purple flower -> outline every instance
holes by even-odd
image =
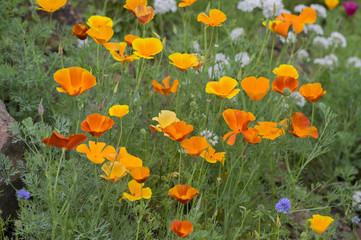
[[[354,216],[351,220],[352,223],[357,224],[360,222],[360,218],[359,218],[356,216]]]
[[[280,199],[278,203],[275,206],[275,210],[276,208],[277,212],[281,212],[290,214],[289,209],[290,211],[291,205],[291,203],[289,199],[287,198],[283,198],[281,199]]]
[[[18,190],[17,194],[17,198],[20,199],[29,199],[30,197],[30,193],[27,191],[23,189],[19,189],[21,190]]]
[[[347,14],[351,16],[352,15],[356,12],[359,7],[359,6],[356,2],[350,1],[346,1],[348,2],[343,2],[343,5],[345,10]]]

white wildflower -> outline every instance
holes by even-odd
[[[197,41],[193,41],[193,48],[195,52],[199,52],[200,50],[200,46],[198,42]]]
[[[297,56],[298,59],[304,61],[309,62],[310,60],[309,53],[304,49],[302,49],[298,51]]]
[[[337,32],[332,32],[329,38],[329,40],[331,43],[333,45],[338,46],[342,46],[340,47],[345,48],[347,44],[347,40],[346,39],[341,33]]]
[[[251,59],[247,52],[241,52],[235,55],[235,61],[239,62],[241,63],[241,67],[245,67],[247,65],[251,62]]]
[[[218,79],[225,75],[226,75],[225,72],[225,65],[221,63],[216,63],[215,62],[214,67],[210,67],[208,70],[209,78],[212,78],[212,73],[214,70],[213,78],[218,78]]]
[[[332,54],[328,55],[323,58],[314,59],[314,63],[317,64],[319,64],[329,68],[333,68],[331,67],[339,65],[338,64],[338,60],[337,56],[333,55],[335,54]]]
[[[297,91],[292,93],[291,93],[290,97],[292,98],[295,104],[301,107],[303,107],[305,105],[306,101],[304,97]]]
[[[324,31],[322,27],[320,25],[316,24],[308,24],[310,25],[305,25],[304,30],[305,33],[307,34],[311,31],[316,33],[318,35],[324,35]]]
[[[260,8],[262,7],[261,0],[243,0],[238,3],[237,8],[243,11],[244,12],[251,12],[255,9],[253,8]]]
[[[229,65],[229,61],[227,57],[222,53],[217,53],[215,57],[215,62],[217,63],[226,64],[224,65]]]
[[[211,132],[212,131],[205,129],[207,130],[202,131],[200,134],[200,136],[205,138],[210,145],[215,146],[218,142],[219,137]]]
[[[325,7],[319,4],[311,4],[310,7],[316,11],[317,15],[317,17],[321,17],[326,18],[327,16],[327,12]]]
[[[329,39],[328,39],[324,37],[316,36],[313,40],[313,45],[325,47],[323,48],[327,49],[329,47],[330,43],[329,44]]]
[[[234,41],[235,41],[239,39],[240,37],[245,35],[245,32],[243,28],[236,28],[232,30],[230,34],[230,36],[233,42]]]
[[[349,59],[348,57],[347,64],[348,68],[350,65],[352,65],[356,68],[361,68],[361,59],[360,59],[356,57],[350,57]]]
[[[354,195],[352,196],[354,200],[354,202],[352,204],[353,206],[360,209],[361,207],[361,191],[355,191]]]
[[[301,13],[303,9],[307,7],[307,6],[303,4],[298,4],[300,5],[296,5],[294,8],[294,12]]]
[[[263,13],[264,17],[268,18],[273,16],[273,11],[275,5],[275,16],[277,16],[281,14],[282,10],[284,10],[284,6],[282,2],[282,0],[264,0],[263,3],[262,10],[263,8]]]
[[[157,14],[164,14],[171,11],[174,12],[177,10],[177,5],[175,0],[154,0],[153,7],[154,5],[154,12]]]
[[[296,40],[296,34],[292,32],[289,32],[287,38],[282,37],[284,36],[278,36],[280,37],[280,41],[283,43],[294,43]]]

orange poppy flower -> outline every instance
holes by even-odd
[[[130,172],[134,169],[137,168],[142,167],[142,163],[143,164],[141,159],[130,154],[125,154],[127,155],[121,156],[121,155],[117,157],[117,161],[121,163],[125,166],[127,171]]]
[[[258,126],[257,124],[254,128],[258,130],[260,132],[257,134],[261,135],[262,138],[267,139],[273,140],[280,136],[285,134],[285,129],[287,126],[287,119],[284,120],[283,120],[278,124],[275,122],[257,122]]]
[[[85,40],[87,37],[88,36],[86,32],[87,32],[88,28],[86,25],[82,24],[77,24],[73,26],[72,34],[74,35],[81,40]]]
[[[152,84],[154,87],[153,91],[160,93],[164,95],[168,95],[171,93],[176,93],[178,88],[179,82],[178,80],[174,80],[174,81],[171,87],[169,83],[170,76],[168,76],[162,81],[164,85],[165,86],[163,86],[155,80],[153,80]]]
[[[245,78],[244,78],[241,83],[242,88],[252,100],[257,101],[261,100],[267,93],[270,87],[269,80],[263,77],[257,78],[253,76]]]
[[[225,156],[225,152],[220,152],[216,153],[216,151],[213,147],[209,147],[209,148],[201,153],[200,156],[203,158],[207,161],[211,163],[216,163],[217,161],[222,163],[223,166],[224,164]]]
[[[163,46],[161,42],[158,38],[138,38],[134,40],[132,44],[135,51],[134,54],[140,57],[148,59],[152,59],[154,58],[153,55],[157,54],[163,50]]]
[[[181,142],[182,141],[193,131],[193,126],[191,125],[186,125],[186,122],[184,121],[180,121],[178,122],[174,122],[169,125],[165,128],[163,130],[164,134],[165,133],[169,135],[167,136],[173,140]]]
[[[90,28],[87,32],[88,35],[93,38],[95,42],[102,45],[108,42],[112,37],[114,33],[114,30],[111,28],[113,27],[105,26],[104,27],[96,28]]]
[[[188,202],[194,198],[195,196],[199,194],[199,191],[196,189],[186,184],[187,185],[177,185],[170,189],[168,193],[169,195],[173,197],[178,201],[184,204]]]
[[[82,144],[78,146],[77,146],[76,150],[81,153],[86,154],[89,160],[97,164],[102,164],[105,160],[105,158],[110,159],[114,159],[116,155],[116,151],[114,147],[110,146],[106,146],[106,143],[100,142],[95,143],[94,141],[89,141],[89,148],[86,144]]]
[[[145,167],[139,167],[132,169],[132,171],[130,173],[132,177],[136,182],[140,183],[144,183],[150,175],[150,173],[149,168]]]
[[[111,182],[115,182],[119,180],[127,174],[125,166],[124,166],[119,162],[108,162],[104,164],[103,163],[102,169],[106,175],[100,175],[100,177],[104,178]]]
[[[131,201],[134,201],[142,199],[150,199],[152,195],[152,192],[150,188],[149,187],[145,188],[143,188],[141,187],[145,184],[141,184],[135,181],[136,180],[130,180],[132,181],[128,182],[128,186],[130,193],[131,194],[125,193],[123,193],[123,199],[125,198]]]
[[[89,18],[87,22],[88,26],[90,26],[92,28],[98,29],[102,27],[113,27],[113,22],[111,18],[103,16],[95,15]]]
[[[230,99],[237,95],[239,93],[240,89],[234,89],[238,84],[238,83],[235,79],[225,76],[218,81],[211,81],[207,83],[206,88],[206,92],[212,94],[216,95],[222,98],[226,98]]]
[[[169,59],[174,62],[168,62],[171,64],[176,66],[180,71],[184,71],[187,70],[192,67],[198,66],[199,64],[196,56],[189,54],[185,53],[183,54],[179,53],[176,53],[169,55]]]
[[[253,144],[258,143],[259,143],[263,140],[262,139],[259,135],[259,133],[258,129],[251,127],[246,130],[247,131],[242,132],[244,137],[245,142]]]
[[[158,115],[158,117],[156,117],[152,118],[153,121],[157,121],[158,123],[156,126],[152,125],[149,126],[150,129],[152,133],[152,135],[155,131],[162,132],[164,128],[165,128],[174,122],[176,122],[181,121],[176,117],[176,113],[173,112],[168,110],[162,110]]]
[[[196,2],[198,0],[180,0],[183,2],[179,3],[178,7],[179,6],[180,7],[184,7],[189,6]]]
[[[330,224],[334,221],[334,219],[328,216],[314,215],[312,215],[312,219],[310,219],[306,220],[311,222],[311,224],[310,228],[312,228],[316,233],[321,234],[325,231]]]
[[[221,11],[217,9],[211,9],[209,13],[209,17],[205,14],[204,13],[200,13],[197,18],[198,22],[201,22],[207,25],[206,28],[209,26],[222,26],[221,22],[222,23],[227,19],[225,14]]]
[[[87,138],[84,133],[70,135],[69,137],[65,137],[59,134],[54,131],[50,137],[51,138],[46,138],[42,139],[42,142],[48,146],[53,146],[55,147],[64,149],[69,150],[76,148],[78,145],[87,140]]]
[[[325,0],[325,3],[330,10],[332,10],[339,4],[339,0]]]
[[[224,119],[228,125],[233,131],[229,132],[223,136],[223,141],[227,141],[226,143],[230,145],[234,145],[236,139],[236,135],[238,134],[242,134],[244,132],[248,129],[248,124],[252,121],[257,120],[251,112],[246,113],[246,112],[242,110],[228,109],[222,113]]]
[[[137,36],[134,35],[129,34],[124,37],[125,42],[129,45],[128,46],[132,47],[132,42],[136,39],[141,37]]]
[[[309,119],[303,114],[301,113],[295,112],[292,117],[292,124],[290,132],[296,137],[303,138],[304,138],[309,136],[314,138],[318,138],[318,131],[316,127],[312,126],[311,132],[309,127],[310,123]]]
[[[86,132],[95,137],[99,137],[104,134],[105,130],[111,129],[114,124],[114,121],[110,118],[109,117],[100,115],[101,114],[93,113],[95,114],[90,114],[81,124],[81,129]]]
[[[283,13],[282,12],[280,17],[276,17],[276,21],[274,21],[272,25],[273,31],[274,31],[286,38],[287,38],[288,30],[291,25],[294,29],[296,34],[299,34],[303,30],[305,22],[306,23],[311,24],[315,22],[317,17],[316,16],[316,11],[313,9],[308,7],[304,9],[303,10],[299,16],[291,14]]]
[[[131,62],[135,60],[139,59],[139,57],[133,54],[129,56],[128,57],[125,53],[124,55],[125,49],[127,45],[125,42],[122,42],[117,45],[115,49],[110,50],[110,54],[112,55],[114,59],[121,62],[121,66],[123,67],[125,66],[127,62]],[[119,51],[119,54],[115,52],[117,51],[115,50]],[[106,42],[105,46],[107,44]]]
[[[129,107],[126,105],[114,105],[116,106],[112,106],[109,110],[109,115],[112,116],[119,117],[117,118],[122,118],[124,116],[129,113]]]
[[[275,69],[274,69],[273,73],[275,73],[278,77],[273,81],[272,85],[272,89],[277,92],[283,94],[285,89],[289,89],[292,93],[298,89],[298,84],[299,84],[297,80],[298,76],[299,76],[297,71],[293,66],[289,65],[280,65],[280,67]]]
[[[139,6],[141,5],[146,6],[147,4],[147,0],[126,0],[126,5],[125,3],[124,8],[128,9],[129,10],[134,14],[134,9],[135,9]]]
[[[326,94],[326,93],[325,89],[324,91],[320,83],[316,83],[312,84],[307,84],[300,87],[299,92],[306,100],[312,103],[314,103],[318,101],[322,96]]]
[[[56,88],[58,92],[61,92],[66,93],[71,96],[74,97],[83,93],[91,88],[96,85],[96,78],[90,72],[85,69],[78,67],[71,67],[69,68],[64,68],[57,71],[54,75],[54,79],[61,87]]]
[[[181,143],[181,146],[184,148],[185,152],[193,157],[199,156],[203,151],[210,147],[210,145],[206,140],[205,138],[198,136],[194,136],[188,139],[184,139]]]
[[[151,21],[154,17],[155,13],[154,14],[154,9],[150,6],[139,5],[138,7],[133,10],[135,11],[133,11],[138,20],[141,24],[145,24]]]
[[[67,1],[65,0],[37,0],[38,5],[39,3],[40,8],[37,9],[41,10],[46,11],[51,13],[57,11],[57,10],[65,5]]]
[[[192,232],[194,231],[193,228],[193,224],[188,221],[175,220],[175,221],[171,223],[171,230],[181,238],[185,238],[187,236]]]

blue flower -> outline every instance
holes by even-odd
[[[356,216],[354,216],[351,220],[352,223],[357,224],[360,222],[360,218],[359,218]]]
[[[19,189],[21,190],[18,190],[17,194],[17,198],[20,199],[29,199],[30,197],[30,193],[27,191],[23,189]]]
[[[276,208],[277,212],[281,212],[290,214],[289,209],[290,211],[291,205],[291,203],[289,199],[287,198],[283,198],[281,199],[280,199],[278,203],[275,206],[275,210]]]

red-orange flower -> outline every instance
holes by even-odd
[[[168,137],[172,139],[173,140],[181,142],[182,141],[193,131],[193,126],[191,125],[187,125],[185,121],[181,121],[177,122],[174,122],[170,124],[170,125],[163,129],[164,134],[168,134]]]
[[[285,89],[289,89],[292,93],[298,89],[298,84],[299,84],[297,80],[298,76],[299,76],[297,71],[293,66],[289,65],[280,65],[280,67],[275,69],[274,69],[273,73],[275,73],[278,77],[273,81],[272,85],[272,89],[277,92],[283,94]]]
[[[105,130],[111,129],[114,124],[114,121],[110,118],[109,117],[100,115],[100,114],[95,113],[89,115],[86,120],[84,120],[81,124],[81,129],[86,132],[95,137],[99,137],[104,134]]]
[[[320,83],[316,83],[312,84],[307,84],[300,87],[299,92],[306,100],[312,103],[314,103],[318,101],[322,96],[326,94],[326,93],[325,89],[324,91]]]
[[[194,157],[197,156],[198,156],[205,150],[210,147],[210,144],[207,142],[205,138],[199,136],[195,136],[188,139],[184,139],[181,143],[181,145],[184,149],[186,153]]]
[[[175,220],[175,221],[171,223],[171,230],[181,238],[183,238],[187,236],[192,232],[194,231],[193,228],[193,224],[188,221]]]
[[[227,141],[226,143],[230,145],[234,145],[236,138],[237,134],[243,134],[248,128],[248,124],[256,119],[252,113],[250,112],[247,113],[242,110],[228,109],[223,112],[223,117],[228,125],[233,131],[229,132],[223,136],[223,141]]]
[[[66,93],[71,96],[74,97],[83,93],[91,88],[96,85],[96,78],[90,72],[85,69],[78,67],[71,67],[69,68],[64,68],[57,71],[54,75],[54,79],[61,87],[56,88],[58,92],[61,92]]]
[[[303,113],[295,112],[292,117],[292,123],[290,132],[296,137],[303,138],[307,137],[309,136],[314,138],[318,138],[318,131],[316,127],[312,126],[312,129],[310,129],[310,122],[309,120]]]
[[[174,80],[174,81],[171,87],[169,83],[170,76],[169,76],[164,79],[163,78],[163,82],[164,86],[163,86],[155,80],[153,80],[152,84],[154,87],[153,91],[160,93],[164,95],[168,95],[171,93],[176,93],[178,88],[179,82],[178,80]]]
[[[76,148],[78,145],[87,140],[87,137],[82,133],[78,134],[74,134],[67,137],[65,137],[59,134],[54,131],[50,137],[51,138],[46,138],[42,139],[42,142],[48,146],[55,146],[55,147],[64,149],[69,150]]]
[[[140,38],[139,36],[134,36],[136,35],[127,34],[129,35],[125,35],[124,39],[125,41],[128,45],[128,46],[132,47],[132,44],[135,39]]]
[[[149,168],[145,167],[136,167],[138,168],[133,168],[130,173],[132,177],[136,182],[140,183],[144,183],[150,175],[150,173]]]
[[[253,76],[245,78],[244,78],[241,83],[242,88],[252,100],[257,101],[261,100],[267,93],[270,87],[269,84],[269,80],[263,77],[257,78]]]
[[[242,132],[244,137],[244,139],[247,143],[256,144],[254,143],[259,143],[263,140],[262,139],[259,135],[259,133],[258,129],[249,127],[246,131]]]
[[[206,28],[209,26],[222,26],[221,22],[222,23],[227,19],[225,14],[221,11],[217,9],[211,9],[209,13],[209,17],[203,13],[200,13],[197,18],[198,22],[201,22],[207,25]]]
[[[151,21],[154,17],[155,13],[154,14],[154,9],[150,6],[139,5],[138,7],[133,10],[135,11],[133,11],[138,20],[141,24],[145,24]]]
[[[184,204],[188,202],[194,198],[199,192],[198,190],[186,184],[187,185],[177,185],[170,189],[168,193],[169,193],[169,195],[173,197],[178,201]]]
[[[147,0],[126,0],[126,5],[125,3],[124,8],[128,9],[130,11],[134,14],[134,9],[135,9],[139,6],[141,5],[146,6],[147,4]]]
[[[206,160],[207,161],[211,163],[216,163],[217,161],[222,163],[223,166],[224,164],[225,156],[225,152],[217,152],[216,154],[216,150],[212,147],[209,147],[209,148],[201,153],[200,156]]]
[[[180,0],[183,2],[179,3],[178,7],[179,6],[180,7],[184,7],[189,6],[196,2],[198,0]]]
[[[81,40],[85,40],[86,39],[88,35],[87,34],[88,27],[86,25],[82,24],[77,24],[73,26],[72,34],[74,35]]]

